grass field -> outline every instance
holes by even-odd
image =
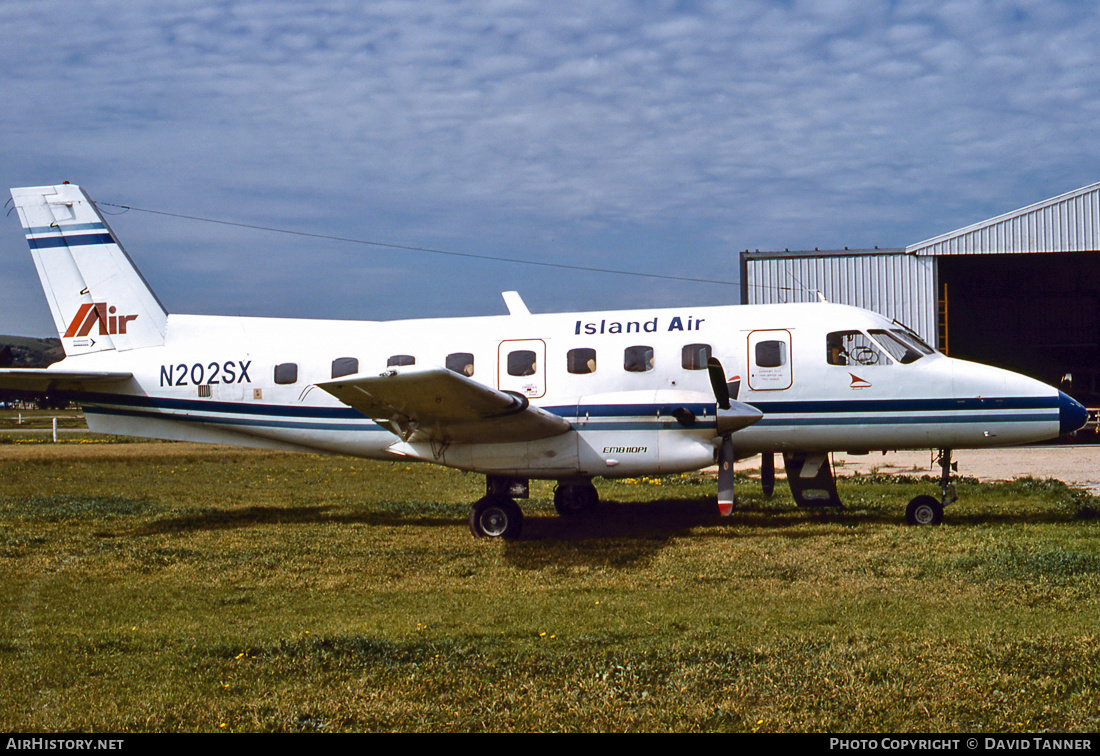
[[[62,431],[86,431],[87,425],[81,412],[75,409],[61,410],[30,410],[0,409],[0,443],[6,442],[10,443],[20,438],[19,431],[43,431],[52,430],[53,420],[56,417],[58,429]]]
[[[750,481],[739,482],[739,508],[731,518],[716,517],[713,481],[701,475],[598,484],[605,505],[589,519],[561,519],[553,512],[550,484],[533,483],[523,540],[508,543],[474,540],[466,523],[468,504],[483,493],[483,477],[423,466],[164,443],[108,444],[86,435],[59,445],[7,438],[0,448],[0,731],[573,731],[1092,732],[1100,728],[1100,508],[1092,497],[1050,480],[985,485],[965,480],[942,528],[911,528],[902,524],[905,501],[936,488],[931,481],[865,478],[841,481],[843,512],[799,511],[783,489],[767,501]]]

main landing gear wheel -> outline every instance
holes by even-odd
[[[554,505],[560,516],[574,516],[584,514],[591,511],[598,505],[599,499],[597,489],[590,483],[583,484],[559,484],[554,490]]]
[[[911,500],[907,507],[906,514],[906,522],[911,525],[940,525],[943,521],[944,511],[943,504],[931,495],[920,495]]]
[[[518,538],[522,529],[523,517],[520,508],[511,498],[497,495],[488,495],[475,503],[470,512],[469,523],[471,531],[475,537],[500,538],[510,540]]]

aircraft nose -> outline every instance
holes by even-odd
[[[1075,431],[1086,425],[1088,414],[1086,408],[1078,402],[1063,392],[1059,391],[1059,406],[1060,434],[1064,435]]]

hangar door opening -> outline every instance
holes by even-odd
[[[1088,407],[1100,407],[1100,253],[943,255],[938,260],[941,347],[952,357],[979,361],[1024,373],[1064,390]]]

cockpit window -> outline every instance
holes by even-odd
[[[870,333],[881,346],[888,351],[893,359],[902,364],[909,364],[919,359],[926,354],[931,354],[931,349],[904,331],[896,330],[871,329]]]
[[[827,335],[827,364],[844,366],[853,365],[889,365],[889,360],[873,340],[860,330],[834,332]]]
[[[935,353],[934,349],[924,341],[915,333],[909,330],[903,329],[891,329],[891,333],[904,342],[914,347],[919,351],[926,355],[930,355]]]

